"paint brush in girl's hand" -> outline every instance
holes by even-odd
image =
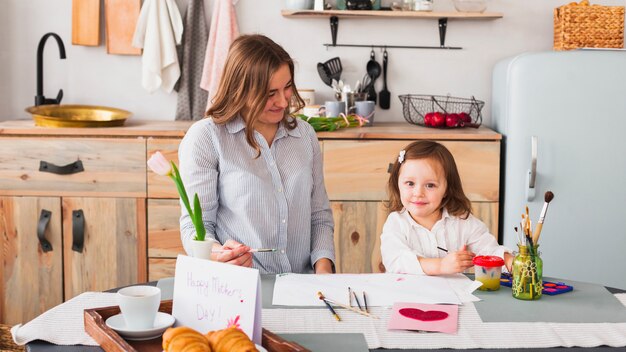
[[[547,211],[549,203],[553,200],[554,196],[553,192],[549,191],[547,191],[544,196],[544,204],[542,210],[540,214],[540,217],[533,234],[533,241],[536,245],[538,241],[540,236],[543,224]]]

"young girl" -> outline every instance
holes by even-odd
[[[400,152],[393,166],[388,183],[389,207],[392,212],[384,225],[381,240],[382,259],[387,272],[436,275],[459,273],[473,266],[472,260],[475,255],[495,255],[503,258],[508,269],[514,257],[505,247],[499,245],[494,237],[490,234],[486,225],[472,215],[470,201],[464,194],[454,158],[446,147],[433,141],[419,141],[410,144]]]

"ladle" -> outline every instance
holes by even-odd
[[[366,65],[367,75],[371,78],[371,82],[365,90],[368,95],[367,99],[376,102],[377,100],[377,95],[376,91],[374,87],[375,80],[380,76],[381,72],[381,68],[380,64],[376,61],[375,57],[375,53],[373,48],[370,53],[370,59]]]

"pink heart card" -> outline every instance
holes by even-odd
[[[388,330],[419,330],[435,332],[441,332],[454,334],[457,332],[458,318],[458,305],[452,305],[430,304],[408,303],[395,303],[388,326]]]

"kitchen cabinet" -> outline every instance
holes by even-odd
[[[0,322],[7,324],[24,322],[50,308],[87,290],[100,290],[173,276],[176,256],[184,253],[179,232],[180,203],[174,183],[167,177],[157,175],[146,168],[146,160],[158,149],[166,158],[177,163],[178,145],[192,122],[176,121],[128,121],[125,127],[97,128],[35,128],[32,121],[0,121],[0,249],[3,255],[0,264]],[[381,123],[372,127],[354,128],[318,133],[323,154],[325,182],[334,216],[337,271],[345,273],[384,272],[380,256],[380,234],[388,213],[385,206],[388,163],[393,162],[402,148],[414,140],[429,139],[440,141],[450,149],[457,162],[466,193],[472,202],[475,215],[486,223],[493,234],[497,234],[498,224],[501,135],[485,127],[446,130],[429,128],[402,123]],[[84,239],[82,252],[75,251],[75,214],[82,216]],[[40,221],[46,223],[43,234],[53,250],[45,251],[36,234]]]
[[[0,323],[11,324],[26,322],[50,308],[85,291],[97,291],[145,281],[147,277],[146,242],[146,187],[145,140],[135,138],[112,138],[108,136],[60,136],[54,133],[56,129],[33,129],[17,134],[3,126],[0,131],[0,249],[3,254],[0,264]]]

